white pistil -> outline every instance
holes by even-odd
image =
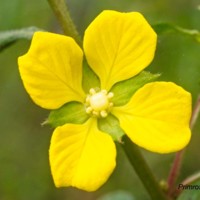
[[[91,88],[87,97],[86,98],[85,102],[86,108],[86,113],[91,115],[95,117],[100,117],[104,118],[108,116],[108,114],[113,106],[113,104],[111,101],[111,100],[114,95],[112,92],[109,92],[109,93],[105,90],[98,91],[93,88]]]

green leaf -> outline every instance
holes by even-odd
[[[160,24],[156,24],[152,26],[156,32],[158,34],[162,34],[166,33],[175,32],[182,34],[187,35],[193,38],[198,42],[200,42],[200,31],[193,29],[186,29],[169,23],[158,23]]]
[[[141,87],[147,83],[151,82],[157,79],[160,75],[161,74],[153,74],[149,72],[145,71],[142,71],[141,73],[136,76],[124,81],[117,83],[112,87],[111,92],[115,93],[114,94],[114,98],[113,96],[112,101],[114,104],[114,106],[120,106],[125,104],[128,103],[128,102],[134,93]]]
[[[84,105],[78,102],[69,102],[61,107],[61,108],[51,111],[49,117],[48,115],[48,119],[42,124],[49,124],[54,127],[60,126],[65,124],[67,123],[82,124],[90,117],[86,114]]]
[[[7,47],[8,47],[17,41],[17,40],[22,39],[28,39],[28,40],[32,39],[32,37],[34,33],[34,32],[38,31],[42,31],[42,30],[36,27],[27,27],[29,28],[25,28],[16,30],[2,31],[0,31],[0,51],[1,51]]]
[[[152,25],[153,29],[155,30],[157,34],[162,34],[172,32],[176,31],[175,30],[175,26],[172,25],[168,23],[157,23],[159,24]]]
[[[119,190],[119,191],[110,192],[110,193],[104,195],[97,199],[98,200],[134,200],[135,198],[128,192]]]
[[[92,70],[88,65],[85,59],[84,58],[83,65],[83,78],[82,85],[85,92],[87,94],[91,88],[100,88],[100,81],[98,77]]]
[[[105,118],[99,118],[98,121],[98,126],[100,130],[109,134],[110,134],[113,139],[113,140],[121,142],[121,137],[125,134],[123,130],[121,128],[119,124],[119,120],[114,116],[110,114],[111,115],[109,115]]]
[[[188,185],[183,185],[183,187],[180,183],[177,187],[178,191],[180,189],[183,189],[182,193],[180,195],[177,199],[178,200],[199,200],[200,198],[200,180],[193,182]],[[182,188],[185,187],[185,189]]]

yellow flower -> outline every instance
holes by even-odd
[[[102,184],[106,182],[116,165],[116,149],[111,135],[103,131],[98,128],[98,121],[104,118],[106,120],[111,113],[119,119],[120,126],[132,141],[138,145],[148,150],[160,153],[165,153],[177,151],[186,146],[190,139],[189,121],[191,113],[191,95],[180,87],[170,82],[158,82],[148,83],[136,91],[125,105],[117,106],[113,100],[118,94],[112,92],[112,86],[121,81],[127,80],[141,72],[153,59],[156,46],[156,34],[141,14],[136,12],[124,13],[113,11],[104,11],[91,23],[85,32],[83,46],[86,59],[91,68],[100,79],[101,84],[98,90],[95,84],[86,94],[82,87],[82,68],[83,52],[73,39],[69,37],[46,32],[36,32],[33,37],[32,43],[30,49],[27,54],[19,58],[19,67],[22,80],[27,91],[34,102],[44,108],[53,110],[59,108],[65,104],[71,102],[81,102],[85,109],[84,112],[88,117],[85,123],[79,124],[67,123],[56,128],[51,139],[50,152],[50,162],[53,178],[56,186],[72,186],[89,191],[93,191],[99,188]],[[130,88],[123,88],[126,91]]]

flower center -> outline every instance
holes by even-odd
[[[107,116],[111,109],[113,105],[114,104],[110,101],[114,95],[112,92],[109,92],[109,94],[106,90],[102,90],[97,92],[95,89],[91,88],[88,95],[87,94],[86,103],[86,113],[93,115],[91,116],[99,117],[103,117],[103,118],[107,117]]]

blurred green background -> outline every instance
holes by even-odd
[[[40,125],[48,115],[48,111],[42,109],[36,106],[30,99],[24,89],[19,75],[17,63],[17,57],[25,53],[29,49],[30,41],[22,40],[0,53],[0,165],[0,200],[91,200],[96,199],[103,195],[112,191],[123,190],[133,195],[137,200],[149,200],[148,195],[130,165],[125,155],[117,143],[118,152],[117,163],[117,167],[109,180],[102,188],[95,192],[89,193],[72,188],[64,188],[58,189],[54,186],[50,172],[48,157],[48,151],[51,135],[53,130],[49,127]],[[120,11],[138,11],[142,13],[151,24],[162,22],[170,22],[185,28],[200,30],[200,4],[199,0],[170,0],[166,1],[154,0],[143,1],[141,0],[68,0],[70,11],[80,33],[83,34],[85,29],[95,16],[105,9],[114,9]],[[155,58],[148,70],[152,72],[159,72],[163,74],[160,80],[173,81],[192,93],[194,103],[200,91],[200,43],[198,43],[190,37],[181,35],[177,33],[172,33],[159,36],[158,41],[158,45]],[[22,0],[0,0],[0,31],[21,28],[29,26],[36,26],[43,29],[54,32],[60,32],[59,26],[46,0],[36,0],[32,1]],[[193,132],[193,136],[186,152],[181,176],[179,181],[188,175],[200,170],[200,153],[199,149],[200,141],[200,125],[199,118]],[[145,157],[159,180],[166,178],[175,154],[159,155],[142,150]]]

